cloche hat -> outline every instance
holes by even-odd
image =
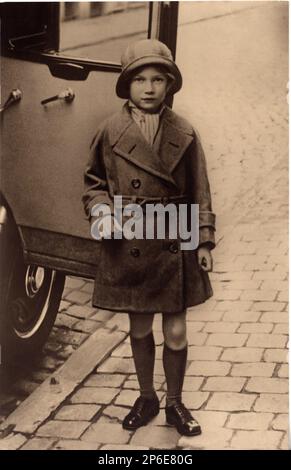
[[[125,51],[121,58],[122,71],[117,81],[116,90],[117,96],[128,100],[129,96],[128,82],[134,70],[143,66],[150,65],[160,65],[166,68],[170,74],[174,76],[175,80],[171,88],[171,94],[178,92],[182,86],[182,76],[177,66],[173,60],[172,54],[169,48],[163,43],[155,39],[143,39],[129,45]]]

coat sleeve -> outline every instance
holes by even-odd
[[[103,155],[103,149],[104,129],[100,129],[95,136],[90,147],[90,152],[84,175],[84,183],[85,189],[82,196],[82,200],[86,217],[90,222],[91,218],[91,210],[95,204],[109,204],[112,213],[113,207],[111,197],[110,199],[106,171]]]
[[[207,168],[205,156],[198,133],[194,130],[194,135],[193,146],[191,154],[191,164],[192,190],[193,202],[199,205],[199,246],[204,245],[208,246],[209,250],[215,248],[215,215],[212,209],[212,205],[210,187],[207,172]]]

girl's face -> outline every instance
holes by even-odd
[[[159,68],[152,66],[146,66],[135,73],[131,79],[129,91],[131,101],[139,108],[148,112],[155,112],[164,101],[169,88],[167,76]]]

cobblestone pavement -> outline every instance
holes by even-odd
[[[288,320],[288,255],[288,179],[286,82],[287,78],[287,47],[283,37],[289,10],[285,2],[264,3],[228,16],[181,26],[181,42],[178,46],[178,61],[185,78],[184,94],[177,101],[177,108],[184,109],[196,123],[202,136],[207,156],[215,209],[220,220],[219,243],[214,254],[215,267],[211,277],[215,297],[200,306],[188,310],[188,332],[189,352],[183,399],[201,424],[203,434],[192,438],[183,437],[165,423],[164,410],[146,427],[133,432],[123,430],[120,423],[139,393],[128,338],[117,347],[33,433],[12,432],[0,441],[0,449],[176,449],[288,449],[288,366],[287,362]],[[96,330],[128,331],[128,317],[90,308],[92,283],[81,279],[68,279],[58,319],[46,348],[51,349],[52,361],[63,361]],[[155,378],[162,409],[165,403],[165,381],[162,364],[162,348],[161,317],[157,315],[154,328],[157,351]],[[189,78],[187,66],[192,48],[185,49],[185,55],[179,59],[179,48],[188,43],[190,37],[200,66],[199,77]],[[194,109],[190,109],[186,97],[194,81],[197,92]],[[57,367],[55,362],[53,369],[46,364],[35,375],[35,384]],[[231,61],[232,70],[215,69],[214,63]],[[58,348],[60,337],[68,345],[64,357]],[[203,31],[206,41],[197,40]],[[207,78],[201,82],[201,74]]]

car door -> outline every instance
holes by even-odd
[[[2,104],[1,121],[2,139],[1,180],[2,192],[13,214],[21,235],[26,261],[80,275],[94,277],[98,258],[98,244],[90,238],[88,222],[84,216],[81,200],[83,189],[83,174],[88,155],[89,146],[100,122],[120,108],[123,102],[115,96],[115,85],[120,68],[119,57],[127,44],[139,38],[155,37],[164,41],[175,52],[177,16],[177,2],[45,2],[41,3],[2,3],[2,40],[3,48],[2,69]],[[10,93],[18,94],[13,102]]]

